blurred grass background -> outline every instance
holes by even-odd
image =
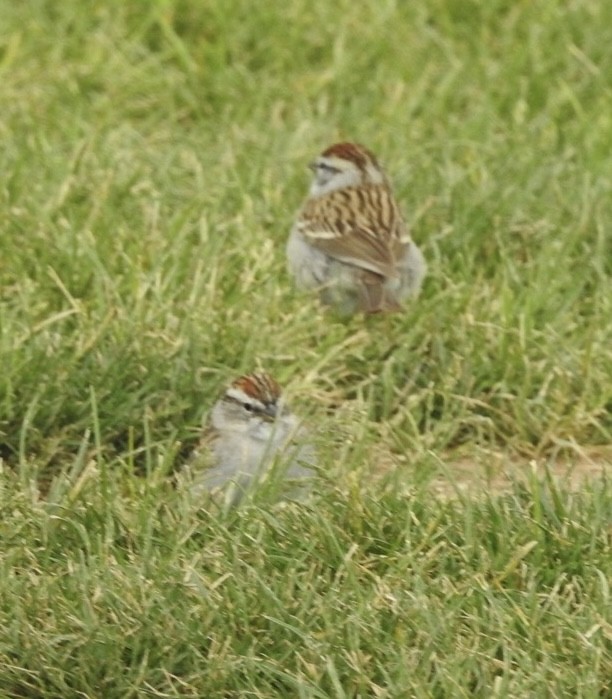
[[[6,545],[2,690],[9,696],[96,696],[96,683],[117,673],[103,696],[429,696],[546,696],[609,696],[609,675],[609,489],[573,495],[532,485],[501,502],[441,504],[424,491],[408,502],[369,484],[369,471],[391,471],[403,488],[433,468],[452,480],[454,462],[505,457],[530,479],[525,462],[609,453],[611,434],[612,4],[595,0],[371,2],[249,3],[239,0],[99,1],[0,0],[0,448]],[[284,247],[293,216],[307,190],[307,161],[340,138],[363,142],[384,162],[430,270],[420,299],[392,318],[339,320],[319,307],[315,298],[295,291],[285,270]],[[163,483],[190,450],[200,422],[229,378],[260,365],[284,383],[298,411],[320,430],[322,465],[344,468],[314,511],[237,514],[238,525],[216,523],[214,513],[195,512]],[[198,675],[201,604],[173,589],[192,567],[228,591],[207,623],[218,625],[221,640],[205,642],[210,671]],[[263,614],[280,619],[289,645],[262,650],[257,641],[281,627],[253,621],[251,580],[239,563],[253,541],[262,549],[252,575],[279,580]],[[322,546],[321,561],[357,561],[345,593],[335,587],[340,563],[328,579],[334,598],[329,600],[303,540]],[[422,540],[372,563],[371,541],[411,541],[413,522],[426,529]],[[392,601],[401,579],[421,590],[411,603]],[[449,551],[448,566],[418,568],[421,555],[432,562],[440,546]],[[357,615],[349,641],[333,635],[348,613]],[[533,520],[551,546],[531,550]],[[365,579],[375,580],[373,596],[356,601]],[[382,626],[376,642],[359,645],[374,623]],[[298,530],[283,555],[277,537]],[[390,604],[392,624],[371,610]],[[298,613],[285,607],[293,594],[303,602]],[[540,674],[528,654],[546,654]],[[156,645],[171,623],[170,646]],[[352,474],[366,473],[366,496]],[[322,616],[328,621],[313,630],[306,620]],[[356,554],[343,535],[349,520]],[[37,501],[38,483],[44,483],[48,501]],[[508,643],[478,645],[493,635]],[[440,632],[423,642],[428,624]],[[386,529],[384,511],[397,519]],[[130,588],[138,600],[120,599]]]
[[[443,450],[475,440],[538,455],[572,441],[582,445],[610,443],[610,244],[605,225],[610,220],[611,122],[609,7],[600,3],[429,2],[417,7],[393,2],[249,6],[241,2],[199,4],[185,1],[143,3],[4,3],[2,45],[3,206],[1,427],[4,459],[62,463],[92,423],[90,390],[95,393],[104,445],[124,451],[130,428],[141,437],[146,414],[156,439],[167,439],[201,416],[227,379],[259,362],[322,404],[360,397],[373,421],[392,418],[399,446]],[[284,267],[284,246],[290,222],[307,189],[306,161],[326,145],[339,138],[366,142],[385,162],[431,269],[421,300],[389,324],[340,323],[322,312],[313,298],[294,293]]]
[[[582,444],[610,443],[610,244],[604,225],[610,220],[611,122],[609,8],[599,3],[429,2],[419,8],[397,3],[249,5],[178,1],[142,3],[5,3],[2,49],[3,211],[1,379],[3,456],[60,463],[91,423],[90,389],[95,392],[104,444],[125,450],[129,427],[140,434],[145,413],[160,440],[174,434],[209,406],[224,380],[260,361],[286,382],[310,377],[302,391],[351,397],[359,385],[372,419],[393,418],[398,441],[440,450],[477,439],[532,453],[573,441]],[[389,326],[374,323],[342,352],[334,350],[363,327],[362,320],[344,326],[321,312],[314,299],[294,293],[284,268],[284,238],[306,188],[305,162],[323,147],[339,137],[366,142],[384,160],[432,269],[421,300]]]

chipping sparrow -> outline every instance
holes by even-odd
[[[368,149],[354,143],[338,143],[328,148],[310,164],[314,177],[309,194],[292,228],[287,246],[288,266],[299,288],[318,288],[323,303],[337,306],[342,313],[392,311],[400,309],[400,301],[412,294],[417,295],[426,272],[426,265],[423,255],[411,238],[387,178],[375,157]]]
[[[209,427],[205,431],[201,446],[208,447],[212,453],[212,465],[201,473],[197,470],[198,452],[190,468],[196,493],[205,490],[213,490],[232,484],[229,499],[235,503],[250,489],[269,474],[284,479],[302,479],[313,476],[314,453],[313,446],[305,440],[307,433],[300,425],[300,420],[284,405],[279,384],[267,373],[259,372],[243,376],[232,382],[223,395],[213,406]]]

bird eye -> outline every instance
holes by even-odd
[[[243,404],[244,409],[251,413],[254,409],[254,406],[251,404],[247,403],[243,403]]]

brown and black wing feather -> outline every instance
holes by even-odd
[[[386,278],[397,276],[396,263],[401,251],[409,241],[408,232],[396,202],[388,186],[371,184],[339,190],[307,201],[300,215],[299,230],[309,243],[334,259]]]

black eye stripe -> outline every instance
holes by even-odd
[[[248,411],[252,411],[261,410],[257,405],[250,403],[245,402],[233,396],[226,396],[225,399],[226,401],[240,406],[248,410]]]
[[[340,170],[328,164],[324,163],[320,163],[316,166],[331,173],[336,173],[340,172]]]
[[[272,409],[275,413],[277,409],[277,400],[271,400],[259,401],[255,399],[251,402],[237,396],[225,394],[224,398],[224,402],[237,406],[251,414],[260,415],[268,416]]]
[[[261,406],[257,404],[245,402],[239,399],[232,396],[227,396],[226,400],[239,406],[251,413],[258,413],[265,412],[265,406]]]

